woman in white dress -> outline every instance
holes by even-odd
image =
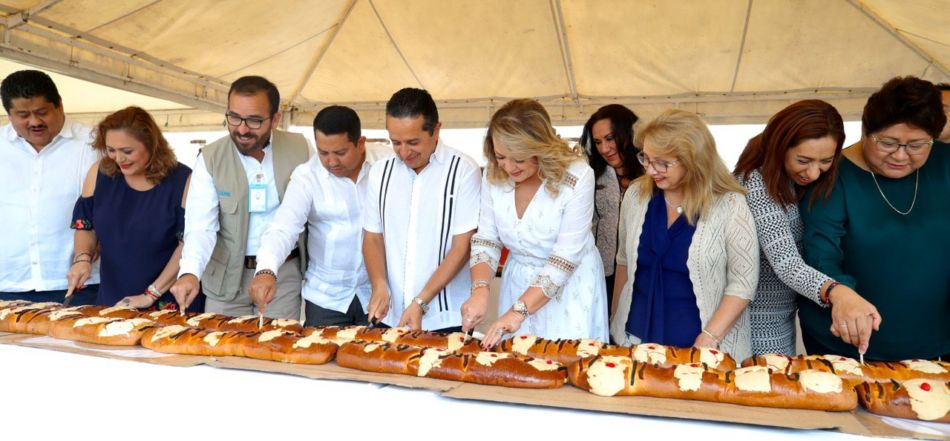
[[[573,150],[554,132],[548,112],[535,100],[518,99],[506,104],[494,114],[490,122],[484,148],[489,163],[483,178],[479,227],[472,240],[471,268],[473,284],[471,297],[461,308],[463,330],[467,331],[481,322],[489,303],[489,284],[495,274],[503,246],[510,250],[502,277],[497,321],[491,325],[482,343],[488,349],[506,334],[533,335],[548,339],[575,338],[607,339],[607,311],[603,265],[591,231],[594,197],[594,175],[581,150]]]

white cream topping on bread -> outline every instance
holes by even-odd
[[[605,356],[598,359],[592,363],[587,371],[587,379],[591,392],[597,395],[604,396],[613,396],[625,388],[626,382],[626,377],[625,370],[632,368],[629,358],[617,356]]]
[[[416,375],[420,377],[426,376],[431,369],[440,366],[443,356],[450,353],[446,350],[434,348],[429,348],[424,350],[419,362],[419,367]]]
[[[0,311],[0,320],[6,319],[7,316],[11,314],[17,314],[21,312],[27,311],[38,310],[57,305],[59,305],[58,303],[50,302],[44,303],[35,303],[17,306],[5,309]]]
[[[725,355],[722,351],[712,348],[698,348],[699,353],[700,357],[700,362],[705,364],[709,367],[714,369],[718,367],[724,359]]]
[[[331,343],[331,341],[327,339],[322,337],[321,332],[315,332],[315,333],[297,340],[292,347],[295,349],[301,348],[305,349],[310,347],[312,344],[323,345]]]
[[[48,317],[50,321],[58,321],[64,318],[70,317],[83,316],[83,314],[75,310],[62,309],[56,310],[51,312]]]
[[[152,335],[151,341],[154,342],[158,340],[172,336],[177,334],[189,328],[179,325],[173,325],[171,326],[166,326],[161,328]]]
[[[216,347],[220,341],[221,338],[225,333],[220,331],[216,331],[208,334],[203,338],[203,341],[212,347]]]
[[[533,345],[537,342],[538,338],[535,336],[523,335],[521,336],[516,336],[512,337],[512,352],[523,355],[528,355],[528,352]]]
[[[824,355],[820,357],[831,363],[836,372],[847,373],[858,376],[864,376],[863,372],[858,361],[854,359],[837,355]]]
[[[259,320],[260,316],[254,315],[244,315],[246,316],[241,316],[230,320],[226,323],[231,324],[238,324],[252,321],[253,320]]]
[[[198,327],[200,326],[200,322],[207,319],[212,318],[218,314],[212,313],[203,313],[187,320],[186,322],[189,326]]]
[[[476,357],[476,363],[486,366],[491,366],[497,361],[502,359],[509,358],[511,354],[507,353],[493,352],[479,352]]]
[[[301,324],[298,320],[290,319],[284,319],[280,318],[278,319],[273,319],[270,324],[271,326],[282,327],[291,327],[296,326]]]
[[[99,333],[99,337],[109,337],[121,335],[129,335],[133,330],[138,329],[147,324],[153,323],[152,321],[144,318],[135,318],[131,319],[121,320],[107,323]]]
[[[665,364],[667,359],[666,356],[666,346],[652,343],[646,343],[644,344],[636,345],[633,355],[634,359],[639,362],[643,362],[653,364]]]
[[[281,329],[272,330],[266,331],[261,333],[258,339],[258,342],[263,343],[268,342],[286,334],[288,335],[294,333]]]
[[[360,331],[366,327],[362,326],[356,326],[339,330],[336,334],[334,340],[337,344],[341,344],[347,342],[355,340],[356,334]]]
[[[932,421],[942,418],[950,412],[950,390],[948,390],[946,383],[938,381],[925,379],[913,379],[902,382],[902,385],[907,391],[910,398],[911,409],[916,413],[919,419],[927,421]]]
[[[597,355],[603,345],[603,343],[597,340],[589,339],[581,339],[578,344],[576,354],[578,356],[584,358]]]
[[[766,363],[767,367],[777,372],[784,373],[788,367],[790,363],[790,358],[783,354],[764,354],[762,356]]]
[[[751,367],[740,368],[733,371],[733,376],[736,387],[738,390],[750,392],[771,392],[771,374],[769,368],[762,366],[749,366]]]
[[[105,316],[114,312],[125,311],[137,311],[137,309],[132,307],[124,306],[111,306],[113,307],[106,308],[100,311],[99,314],[101,316]]]
[[[840,393],[842,389],[843,380],[833,373],[814,370],[806,370],[799,372],[799,380],[804,388],[810,391],[818,393]]]
[[[152,319],[159,319],[162,317],[166,315],[173,314],[177,313],[179,311],[169,310],[159,310],[157,311],[153,311],[146,315]]]
[[[83,326],[96,325],[113,321],[122,320],[117,318],[97,317],[88,317],[77,320],[73,325],[73,328],[77,328]]]
[[[550,371],[557,370],[562,364],[558,363],[551,360],[545,359],[534,358],[527,363],[536,369],[536,370],[541,371]]]
[[[680,364],[675,367],[674,372],[674,376],[677,380],[679,389],[682,391],[698,391],[702,383],[703,374],[706,370],[699,364],[694,363],[692,364]]]
[[[453,352],[457,351],[463,347],[465,342],[465,338],[466,334],[459,332],[452,332],[447,337],[447,349]]]
[[[948,372],[944,367],[934,362],[927,360],[913,359],[911,360],[905,360],[900,362],[908,368],[920,372],[931,374],[940,374]]]
[[[395,344],[398,338],[405,334],[409,332],[409,327],[397,327],[395,328],[390,328],[382,335],[381,339],[385,342],[391,343]]]

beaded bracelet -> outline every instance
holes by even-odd
[[[272,277],[276,280],[277,276],[275,272],[271,270],[267,269],[264,269],[260,270],[255,273],[255,277],[262,275],[268,275]]]

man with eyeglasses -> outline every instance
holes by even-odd
[[[247,76],[235,80],[229,91],[226,118],[229,134],[203,148],[195,164],[187,197],[183,247],[178,280],[171,290],[183,311],[202,290],[206,296],[205,311],[232,316],[263,315],[274,318],[300,319],[303,241],[302,237],[276,272],[268,275],[277,279],[277,293],[264,310],[258,310],[248,291],[257,266],[256,257],[262,233],[282,200],[293,170],[299,165],[308,161],[311,150],[303,135],[274,130],[280,124],[279,93],[275,85],[263,77]]]

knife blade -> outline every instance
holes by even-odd
[[[378,322],[378,320],[374,317],[370,317],[369,316],[368,321],[367,329],[371,329],[375,327]]]
[[[261,328],[262,330],[264,317],[262,312],[259,312],[259,331]]]
[[[73,297],[74,293],[74,289],[75,289],[73,285],[69,285],[67,289],[65,296],[65,298],[62,304],[64,307],[68,307]]]

